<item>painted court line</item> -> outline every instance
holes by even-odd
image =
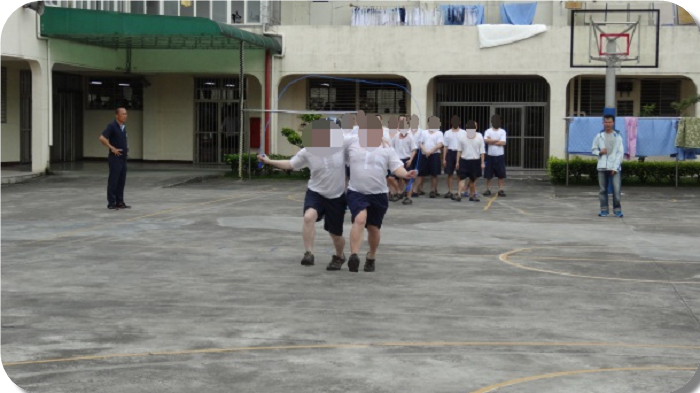
[[[485,393],[492,392],[500,388],[520,384],[543,379],[547,379],[571,376],[583,374],[607,372],[656,371],[689,371],[693,372],[699,369],[696,367],[685,367],[663,366],[647,366],[645,367],[633,367],[615,368],[584,370],[578,370],[559,372],[540,375],[514,379],[509,381],[504,382],[488,386],[472,392],[470,393]]]
[[[251,347],[214,348],[178,351],[157,351],[137,353],[111,354],[25,361],[3,363],[4,367],[25,365],[94,360],[103,360],[115,358],[188,355],[257,351],[319,349],[349,349],[395,347],[414,347],[418,348],[429,347],[592,347],[615,348],[639,348],[676,349],[700,351],[700,346],[666,345],[593,342],[386,342],[371,344],[330,344]]]

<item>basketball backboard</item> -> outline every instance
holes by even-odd
[[[570,59],[570,67],[575,68],[603,68],[607,66],[606,59],[611,56],[615,56],[621,68],[658,68],[659,30],[660,11],[652,9],[614,9],[590,9],[586,10],[572,10],[570,22],[571,26]]]

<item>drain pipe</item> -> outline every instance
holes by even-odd
[[[280,54],[273,54],[270,50],[266,51],[265,64],[265,110],[271,110],[272,108],[271,96],[272,72],[272,61],[273,57],[279,59],[284,58],[286,51],[286,47],[283,33],[276,33],[269,30],[270,25],[267,23],[263,25],[263,36],[276,37],[281,41],[282,51]],[[271,150],[271,132],[266,132],[267,125],[271,123],[272,114],[269,112],[265,112],[265,121],[262,128],[261,144],[263,144],[265,154],[269,154]]]

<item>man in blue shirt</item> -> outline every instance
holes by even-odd
[[[109,148],[108,162],[109,166],[109,174],[107,191],[108,209],[116,210],[131,208],[124,201],[124,191],[127,168],[127,157],[128,153],[127,134],[125,124],[127,117],[127,112],[125,108],[120,107],[115,110],[115,120],[107,125],[107,126],[100,136],[99,140],[105,146]]]

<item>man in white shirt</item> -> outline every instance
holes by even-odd
[[[442,164],[445,169],[444,171],[447,176],[447,187],[448,191],[443,198],[452,198],[453,175],[457,166],[459,161],[458,151],[460,150],[460,138],[466,136],[466,131],[460,128],[461,120],[456,114],[451,119],[451,129],[446,131],[444,134],[444,144]]]
[[[351,255],[348,260],[348,267],[351,272],[358,272],[360,260],[358,254],[363,239],[364,229],[368,230],[368,237],[369,251],[366,256],[364,272],[373,272],[375,268],[375,257],[380,239],[380,230],[384,216],[388,208],[388,189],[386,183],[386,172],[391,171],[401,178],[415,178],[416,171],[407,172],[394,150],[383,143],[381,123],[375,117],[367,117],[367,130],[360,129],[359,138],[345,140],[344,147],[346,161],[350,163],[351,175],[347,193],[347,203],[350,210],[353,224],[350,236]]]
[[[305,251],[301,264],[305,266],[315,265],[313,251],[315,232],[315,223],[324,218],[324,228],[329,234],[333,242],[336,252],[326,270],[339,270],[345,260],[343,252],[345,244],[343,236],[343,226],[346,207],[345,184],[345,154],[342,148],[342,132],[335,123],[325,120],[316,120],[307,126],[302,135],[302,139],[305,147],[289,160],[271,160],[266,156],[258,155],[258,161],[285,170],[299,170],[306,167],[310,169],[311,175],[307,188],[304,202],[303,213],[304,218],[302,232]],[[341,138],[334,138],[336,133]]]
[[[341,127],[343,131],[344,139],[352,138],[358,136],[359,126],[357,120],[357,116],[364,116],[364,113],[361,109],[356,117],[349,113],[344,114],[341,119]],[[346,162],[345,174],[346,172],[346,187],[350,176],[349,167]]]
[[[379,120],[382,125],[382,138],[383,142],[386,146],[391,148],[392,144],[391,141],[398,131],[398,124],[394,128],[383,126],[383,122],[381,114],[376,114],[376,116]],[[400,191],[399,188],[398,183],[394,177],[392,176],[390,171],[387,172],[386,180],[389,191],[389,201],[397,201],[400,199],[398,195]],[[389,120],[389,123],[392,123],[392,121],[396,121],[396,118],[392,116]]]
[[[418,172],[420,176],[416,186],[419,188],[422,186],[425,176],[431,176],[431,191],[429,195],[431,199],[439,196],[437,189],[437,177],[441,171],[441,149],[444,144],[443,134],[440,130],[440,120],[435,116],[431,116],[428,120],[428,130],[423,132],[420,139],[420,147],[422,155],[419,159],[420,162]]]
[[[494,176],[498,178],[498,188],[499,186],[498,196],[505,197],[506,195],[503,189],[506,176],[505,152],[506,140],[506,131],[501,128],[502,122],[500,115],[494,114],[491,119],[491,128],[486,131],[484,135],[485,142],[488,146],[488,155],[486,158],[484,174],[486,181],[486,186],[487,190],[484,192],[484,196],[491,196],[490,183]]]
[[[464,192],[466,179],[469,179],[469,201],[480,202],[476,195],[476,187],[475,185],[476,179],[482,177],[482,171],[485,167],[484,162],[485,150],[483,137],[476,130],[476,123],[471,120],[467,124],[467,129],[464,135],[461,135],[459,141],[459,151],[460,159],[457,165],[459,180],[458,193],[451,198],[455,201],[461,201],[463,190]]]
[[[402,116],[399,121],[399,134],[392,139],[392,146],[396,152],[398,157],[404,164],[404,168],[410,171],[412,169],[418,146],[413,138],[413,136],[409,131],[409,127],[406,123],[405,116]],[[404,196],[403,204],[406,205],[412,204],[411,192],[405,191]],[[399,189],[406,190],[406,184],[404,179],[398,177],[399,183]]]

